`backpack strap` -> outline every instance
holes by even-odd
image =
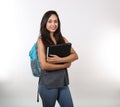
[[[39,102],[39,90],[37,90],[37,102]],[[38,87],[39,89],[39,85],[38,83]]]
[[[39,86],[41,77],[39,77],[38,83],[37,94],[37,102],[39,102]]]

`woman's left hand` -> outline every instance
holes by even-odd
[[[47,62],[52,63],[60,63],[60,59],[61,59],[59,56],[55,55],[50,55],[50,57],[47,57]]]

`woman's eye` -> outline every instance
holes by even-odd
[[[52,20],[47,21],[50,23],[52,23]]]
[[[57,19],[56,21],[55,19],[54,23],[58,23]]]

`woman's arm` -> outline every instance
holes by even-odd
[[[41,39],[38,39],[37,46],[38,44],[38,57],[40,64],[41,69],[44,70],[49,70],[47,71],[55,70],[62,69],[70,67],[71,63],[58,64],[54,64],[47,61],[46,55],[45,52],[45,48]]]
[[[78,59],[78,56],[74,49],[71,47],[71,51],[69,56],[65,57],[60,57],[56,55],[50,55],[53,57],[48,57],[47,60],[49,63],[68,63],[66,62],[70,63]],[[67,44],[68,42],[68,41],[65,37],[64,39]]]

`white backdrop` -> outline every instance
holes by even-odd
[[[79,60],[73,63],[71,68],[69,68],[70,83],[70,87],[75,107],[120,107],[120,1],[118,0],[6,0],[2,1],[2,0],[0,2],[0,66],[0,107],[42,107],[41,100],[38,104],[36,101],[37,84],[38,78],[33,77],[31,71],[29,61],[29,51],[34,42],[36,41],[39,34],[40,22],[43,15],[47,10],[55,10],[58,12],[61,22],[62,33],[72,43],[74,48],[77,52],[79,56]],[[57,103],[55,107],[60,107]]]

